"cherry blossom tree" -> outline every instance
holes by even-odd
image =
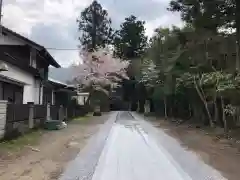
[[[112,87],[117,85],[120,80],[124,79],[128,79],[126,72],[126,70],[129,65],[129,61],[128,61],[113,57],[113,53],[110,49],[104,48],[106,49],[99,49],[95,51],[91,52],[87,52],[85,51],[81,52],[81,57],[83,61],[83,64],[81,64],[75,68],[77,72],[76,71],[77,76],[75,78],[75,83],[83,85],[83,87],[94,87],[94,85],[97,85],[101,87],[112,85]]]
[[[94,115],[101,115],[100,110],[99,110],[102,103],[108,101],[109,93],[111,89],[117,86],[122,79],[128,79],[126,72],[127,67],[128,67],[130,62],[113,57],[112,50],[104,48],[106,49],[99,49],[95,51],[91,52],[87,52],[85,51],[81,53],[82,58],[83,60],[83,64],[81,64],[75,68],[77,76],[74,78],[74,82],[79,85],[82,85],[83,88],[88,89],[89,93],[90,93],[88,98],[87,103],[94,107]]]

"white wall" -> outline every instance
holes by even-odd
[[[23,101],[24,105],[25,104],[28,102],[34,102],[38,104],[39,103],[39,99],[36,98],[37,97],[39,98],[39,90],[37,90],[39,87],[40,83],[36,81],[33,75],[25,71],[21,70],[21,69],[6,62],[4,62],[0,60],[0,63],[5,63],[8,67],[8,71],[0,72],[0,76],[4,76],[16,81],[20,82],[24,84]]]
[[[8,35],[7,36],[5,35],[0,35],[0,45],[24,45],[24,43],[20,40],[12,36]]]
[[[79,105],[84,105],[85,103],[84,104],[84,99],[85,97],[85,102],[88,98],[89,94],[87,93],[81,93],[83,94],[79,93],[78,96],[74,97],[76,98]]]
[[[42,94],[39,93],[41,93],[41,89],[40,88],[41,85],[40,82],[41,84],[40,80],[35,80],[35,88],[34,86],[35,90],[35,97],[34,102],[35,104],[39,104],[43,103],[41,102]],[[40,102],[39,100],[40,97]]]

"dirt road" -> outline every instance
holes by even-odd
[[[26,147],[16,154],[13,154],[7,157],[5,156],[1,156],[0,163],[0,179],[3,180],[53,180],[57,179],[64,169],[69,161],[73,159],[85,145],[87,141],[92,135],[98,131],[98,130],[107,119],[108,115],[104,115],[100,117],[92,117],[87,120],[82,120],[84,121],[77,120],[70,123],[67,128],[59,131],[52,131],[44,132],[42,136],[38,145],[31,147]]]

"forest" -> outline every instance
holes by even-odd
[[[184,26],[180,27],[173,26],[169,28],[162,27],[156,28],[152,37],[147,37],[145,33],[144,21],[140,20],[133,15],[126,17],[118,29],[113,29],[111,21],[112,21],[107,12],[97,1],[93,1],[93,3],[81,13],[77,21],[81,35],[79,38],[82,48],[86,50],[91,51],[99,47],[104,47],[109,46],[113,47],[114,56],[130,61],[130,65],[127,71],[130,80],[125,80],[123,84],[125,100],[131,102],[131,109],[144,112],[144,107],[146,103],[150,104],[150,111],[167,119],[180,119],[184,121],[190,120],[208,126],[214,127],[218,126],[224,128],[226,135],[229,130],[238,126],[240,114],[240,97],[238,99],[240,80],[240,1],[234,0],[172,0],[169,5],[168,10],[174,13],[180,13]]]

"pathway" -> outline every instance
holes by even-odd
[[[159,179],[168,180],[226,180],[217,171],[205,164],[192,153],[183,149],[177,141],[163,132],[162,130],[156,129],[136,114],[127,112],[117,112],[112,114],[112,116],[102,131],[98,135],[98,136],[92,139],[88,147],[85,151],[80,153],[76,160],[71,163],[65,173],[61,178],[63,180],[72,180],[76,179],[87,180],[161,180]]]

